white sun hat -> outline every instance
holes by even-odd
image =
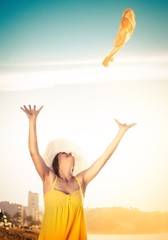
[[[86,161],[80,148],[77,144],[72,141],[68,139],[57,139],[50,141],[46,148],[45,152],[43,156],[45,162],[48,167],[52,168],[52,164],[54,159],[56,155],[60,152],[72,153],[75,159],[75,165],[74,169],[73,174],[76,175],[80,172],[86,169],[87,166]]]

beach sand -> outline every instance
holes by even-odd
[[[7,230],[3,228],[0,228],[0,240],[37,240],[38,238],[38,233],[28,230],[16,229],[11,229]]]

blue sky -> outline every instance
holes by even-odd
[[[27,133],[28,123],[20,109],[23,104],[33,104],[45,106],[39,118],[38,132],[39,140],[39,148],[42,155],[48,142],[55,138],[71,138],[81,146],[85,153],[89,165],[102,153],[113,138],[118,128],[112,119],[116,118],[122,122],[138,122],[137,126],[128,133],[106,167],[89,187],[85,200],[86,206],[121,206],[134,207],[145,210],[159,210],[168,211],[168,183],[167,179],[168,165],[168,150],[167,146],[168,126],[168,110],[167,106],[168,98],[168,43],[167,18],[168,0],[141,1],[121,0],[112,1],[107,0],[59,1],[28,0],[14,1],[5,0],[0,2],[0,98],[1,120],[0,131],[3,138],[0,139],[0,169],[4,169],[0,177],[1,201],[6,200],[27,205],[27,191],[39,192],[42,206],[42,188],[41,181],[36,173],[28,152],[27,141]],[[118,29],[122,13],[127,8],[132,8],[136,15],[136,26],[132,36],[123,48],[116,55],[115,60],[107,69],[100,64],[104,58],[112,49],[114,39]],[[11,188],[11,181],[4,181],[7,176],[11,176],[14,188]]]
[[[23,62],[56,61],[63,61],[75,59],[102,59],[112,48],[115,35],[117,32],[122,13],[127,8],[131,8],[135,11],[137,24],[132,37],[120,53],[120,56],[124,55],[158,55],[167,54],[168,50],[168,46],[167,42],[168,36],[167,25],[168,19],[167,15],[168,1],[163,0],[143,1],[121,1],[123,0],[115,1],[109,0],[103,1],[97,0],[73,1],[66,0],[48,1],[40,0],[32,1],[7,0],[1,1],[0,14],[0,30],[1,34],[0,47],[1,56],[0,57],[0,64]]]

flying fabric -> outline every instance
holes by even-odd
[[[129,39],[131,36],[134,30],[136,23],[135,18],[135,14],[133,10],[131,9],[126,9],[123,13],[120,23],[120,25],[119,30],[115,38],[114,45],[114,47],[112,51],[106,57],[103,62],[102,61],[103,66],[107,67],[109,65],[110,61],[113,61],[113,57],[124,45]]]

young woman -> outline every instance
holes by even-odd
[[[122,138],[128,129],[135,125],[135,123],[127,125],[128,124],[122,124],[116,120],[115,120],[119,127],[118,133],[116,135],[113,140],[102,155],[88,168],[74,176],[73,172],[75,167],[75,159],[71,152],[61,151],[56,153],[52,161],[52,168],[48,167],[39,152],[36,130],[36,119],[43,106],[38,109],[34,105],[33,109],[29,104],[29,107],[24,106],[20,108],[26,113],[29,120],[29,150],[36,169],[43,182],[44,200],[45,208],[42,226],[39,236],[39,240],[87,240],[87,235],[83,204],[83,197],[88,184],[99,172],[111,156],[117,147]]]

